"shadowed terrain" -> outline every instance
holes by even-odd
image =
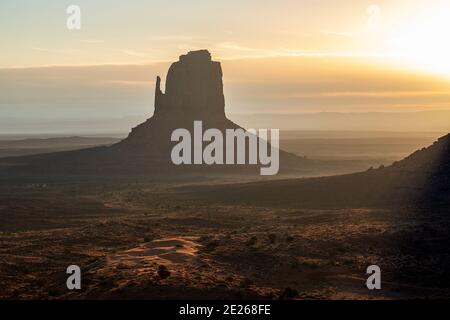
[[[384,299],[448,297],[449,270],[448,153],[449,139],[447,135],[428,148],[417,152],[392,166],[356,174],[333,177],[240,184],[217,185],[220,181],[189,183],[96,183],[2,184],[0,190],[0,279],[2,286],[0,297],[10,298],[173,299],[333,299]],[[67,292],[65,267],[77,263],[83,269],[83,290],[76,292]],[[365,269],[372,264],[380,265],[383,273],[383,290],[369,292],[365,287]]]
[[[0,159],[0,299],[350,299],[448,298],[450,294],[450,222],[449,217],[450,135],[443,136],[432,145],[388,166],[344,175],[299,179],[298,176],[325,175],[342,169],[327,160],[312,160],[282,151],[280,157],[283,175],[262,180],[255,166],[220,166],[174,167],[170,161],[170,134],[174,128],[191,128],[194,120],[203,120],[204,128],[233,129],[240,127],[226,118],[220,64],[212,60],[208,51],[196,51],[183,56],[169,68],[164,94],[160,89],[160,79],[157,80],[154,116],[136,128],[122,141],[93,148]],[[66,267],[76,264],[82,269],[82,291],[68,291],[66,285]],[[382,290],[370,291],[365,286],[367,266],[377,264],[382,269]]]
[[[271,182],[259,182],[203,188],[199,187],[197,194],[201,198],[227,202],[279,206],[305,206],[309,207],[360,206],[370,207],[375,206],[422,205],[438,205],[444,207],[450,202],[450,135],[446,135],[427,148],[415,152],[401,161],[394,162],[391,166],[368,170],[364,172],[346,175],[309,179],[294,179]]]

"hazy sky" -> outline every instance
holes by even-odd
[[[42,0],[16,0],[0,2],[2,53],[0,57],[0,66],[21,66],[67,64],[140,63],[174,59],[181,51],[207,47],[219,58],[227,58],[247,56],[320,54],[343,55],[370,55],[397,56],[415,63],[417,67],[439,67],[440,71],[450,72],[450,63],[444,57],[450,56],[450,28],[449,15],[450,3],[445,0],[330,0],[326,1],[308,0],[233,0],[221,1],[199,0],[129,0],[78,0],[64,1]],[[69,5],[78,5],[81,10],[81,29],[76,31],[66,29],[66,10]]]
[[[77,0],[65,1],[43,0],[0,1],[0,40],[2,45],[0,63],[0,118],[21,120],[77,118],[145,117],[150,115],[153,107],[153,81],[157,74],[164,76],[170,62],[177,60],[179,55],[191,50],[206,48],[212,52],[214,59],[222,61],[228,114],[263,113],[341,112],[441,110],[450,108],[450,2],[438,0],[331,0],[327,1],[307,0],[229,0],[225,1],[197,0],[152,1],[136,0]],[[66,9],[69,5],[78,5],[81,9],[81,30],[68,30]]]

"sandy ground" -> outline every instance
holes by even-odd
[[[0,196],[0,299],[41,299],[299,299],[392,299],[422,297],[448,297],[448,290],[437,277],[445,257],[441,252],[424,258],[430,247],[441,241],[448,221],[444,217],[434,225],[425,225],[406,211],[370,208],[346,208],[324,209],[280,208],[203,203],[182,197],[170,186],[133,184],[119,185],[69,185],[2,186]],[[371,263],[382,267],[383,289],[378,291],[369,291],[365,286],[366,277],[365,270]],[[69,291],[66,287],[66,268],[73,264],[80,265],[82,272],[82,291]],[[418,245],[410,235],[419,235],[423,241]],[[426,275],[418,280],[417,273]]]

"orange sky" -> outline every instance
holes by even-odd
[[[161,0],[124,2],[119,0],[75,1],[81,12],[81,29],[69,31],[66,26],[68,1],[37,0],[33,1],[17,0],[0,2],[0,11],[2,50],[0,57],[0,67],[51,65],[138,64],[172,60],[182,52],[202,48],[209,48],[218,60],[248,57],[285,56],[314,56],[382,57],[386,60],[413,68],[444,74],[450,77],[450,41],[450,2],[443,0],[379,0],[375,1],[333,0],[316,1],[310,0],[270,0],[262,2],[255,0],[238,1],[176,0],[169,2]]]
[[[153,82],[157,74],[164,77],[169,64],[187,51],[206,48],[212,52],[214,59],[222,61],[228,114],[271,113],[356,112],[403,112],[450,109],[450,2],[442,0],[390,0],[368,1],[335,0],[331,1],[295,0],[248,1],[162,0],[125,2],[116,0],[76,1],[81,10],[81,30],[68,30],[66,26],[66,8],[72,2],[43,0],[30,1],[18,0],[0,2],[0,11],[2,51],[0,61],[0,117],[31,118],[127,117],[132,116],[145,117],[151,114],[153,106]]]

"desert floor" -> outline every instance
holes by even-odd
[[[448,243],[448,212],[434,213],[433,225],[424,221],[417,215],[407,209],[371,208],[330,208],[326,209],[274,208],[194,201],[180,193],[174,185],[133,183],[103,184],[82,183],[52,184],[10,184],[2,183],[0,189],[0,299],[107,299],[370,299],[429,298],[449,296],[449,290],[445,288],[445,270],[448,259],[448,249],[439,244]],[[74,264],[80,266],[82,271],[82,291],[69,291],[66,286],[66,267]],[[365,286],[367,267],[372,264],[380,265],[382,272],[382,290],[370,291]]]

